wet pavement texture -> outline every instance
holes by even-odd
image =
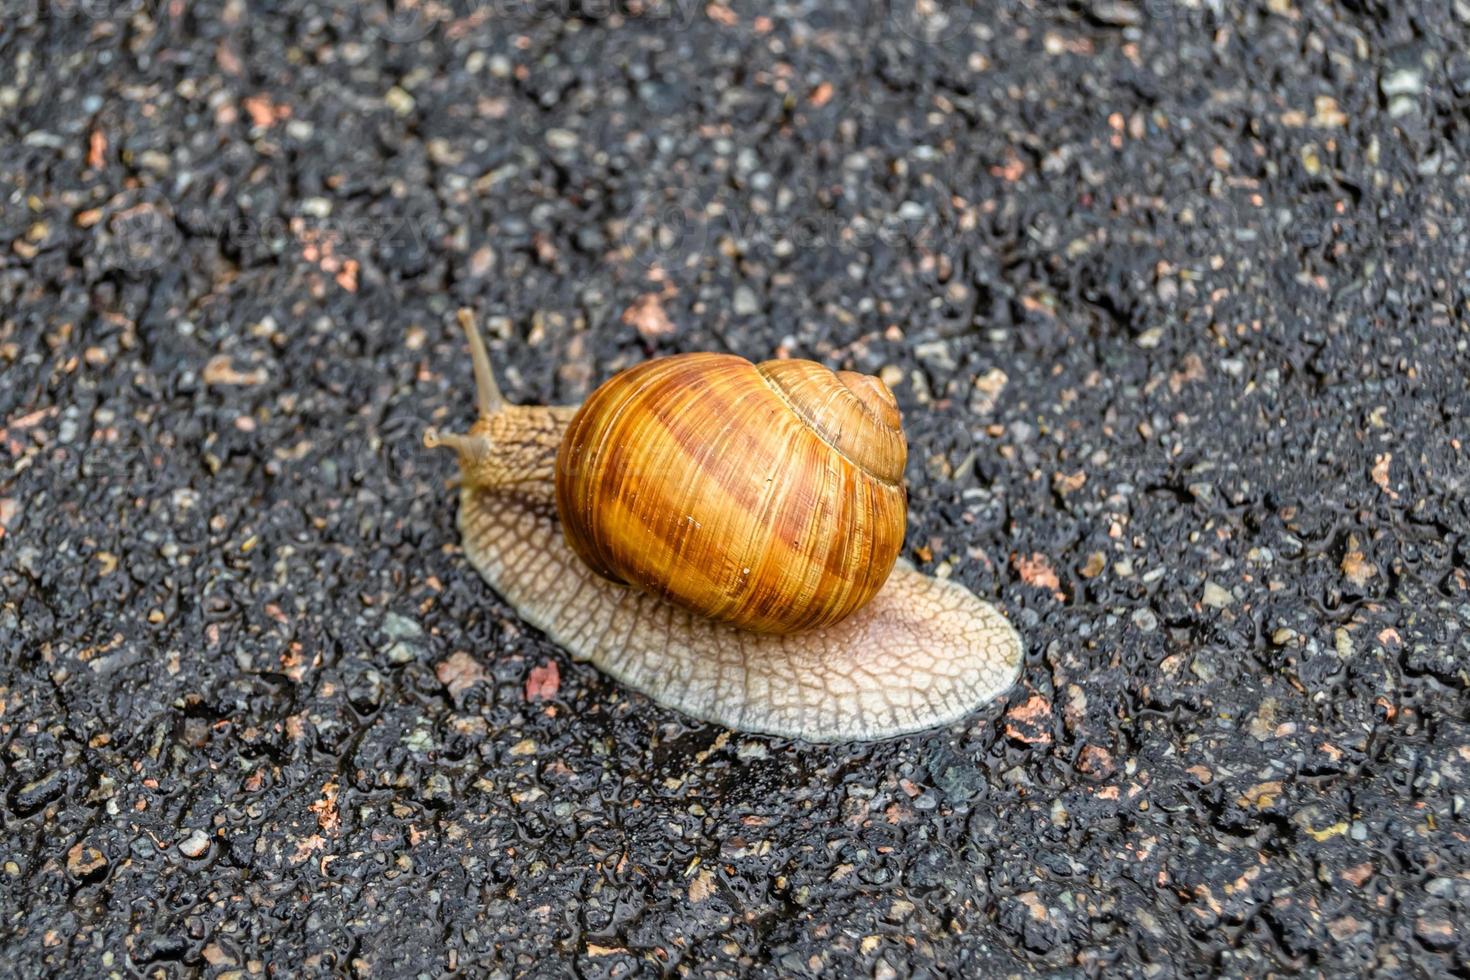
[[[939,7],[726,3],[272,4],[155,2],[7,5],[0,44],[0,974],[412,975],[973,976],[1065,970],[1145,976],[1470,973],[1470,394],[1470,7],[1464,2],[1127,0]],[[961,726],[875,745],[812,747],[694,724],[570,661],[488,590],[458,551],[448,459],[421,450],[420,430],[472,418],[471,371],[453,311],[478,310],[512,400],[574,403],[615,370],[653,355],[701,349],[806,357],[883,376],[898,395],[911,445],[908,559],[998,602],[1022,631],[1029,655],[1017,688]]]

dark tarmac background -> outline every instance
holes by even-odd
[[[842,4],[493,3],[420,7],[172,2],[8,4],[0,34],[0,592],[1,972],[7,975],[583,975],[971,976],[1055,971],[1144,975],[1470,974],[1470,470],[1470,174],[1470,4],[1203,0],[985,4],[939,12]],[[457,551],[449,461],[418,448],[423,425],[471,420],[471,371],[452,313],[462,303],[480,311],[513,400],[573,402],[621,365],[695,348],[814,357],[892,381],[911,437],[909,558],[1002,603],[1030,648],[1020,686],[963,726],[874,746],[811,747],[694,724],[569,661],[488,591]]]

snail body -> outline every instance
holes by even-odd
[[[1020,669],[1021,641],[1002,613],[957,583],[925,576],[898,557],[907,516],[902,477],[906,450],[893,397],[878,380],[802,361],[752,363],[729,355],[684,355],[645,362],[603,384],[582,406],[509,406],[498,393],[483,343],[467,313],[461,313],[474,361],[479,418],[464,435],[425,432],[425,444],[455,449],[461,470],[458,522],[466,555],[498,594],[569,653],[669,707],[731,728],[822,741],[873,740],[954,722],[1008,689]]]

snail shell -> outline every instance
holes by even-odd
[[[956,582],[931,578],[899,559],[871,601],[840,621],[791,633],[759,633],[710,618],[652,592],[613,581],[609,576],[627,577],[610,563],[584,559],[559,514],[560,456],[587,451],[565,449],[584,413],[573,407],[507,405],[496,388],[486,350],[466,311],[461,314],[473,357],[479,418],[464,435],[425,431],[424,444],[454,449],[460,466],[458,523],[467,559],[522,618],[571,653],[666,707],[732,728],[821,742],[879,739],[957,721],[1010,688],[1018,674],[1023,653],[1020,638],[1000,611]],[[820,383],[839,402],[847,397],[831,385],[833,377],[880,420],[891,419],[897,433],[897,411],[883,389],[857,376],[825,376],[799,362],[785,362],[782,392]],[[865,452],[850,449],[852,412],[830,416],[798,417],[842,457]],[[903,466],[902,434],[873,466],[896,483]],[[743,375],[767,366],[719,357]],[[643,480],[658,480],[658,467],[644,471]],[[602,544],[594,539],[588,553],[601,555]]]
[[[626,583],[708,618],[758,632],[785,633],[834,625],[871,601],[888,577],[901,548],[906,522],[906,497],[902,482],[906,450],[896,401],[880,380],[850,372],[835,373],[809,360],[768,361],[758,365],[732,355],[693,353],[647,361],[617,375],[597,389],[574,416],[560,447],[556,472],[557,507],[569,545],[590,568],[612,581]]]

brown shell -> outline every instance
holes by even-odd
[[[902,481],[907,450],[894,397],[878,379],[798,360],[752,362],[722,354],[688,354],[649,361],[622,372],[594,391],[573,418],[559,450],[556,472],[557,507],[569,545],[590,568],[613,581],[625,582],[712,619],[758,632],[788,633],[836,624],[869,602],[887,579],[901,547],[906,525],[906,496]]]

